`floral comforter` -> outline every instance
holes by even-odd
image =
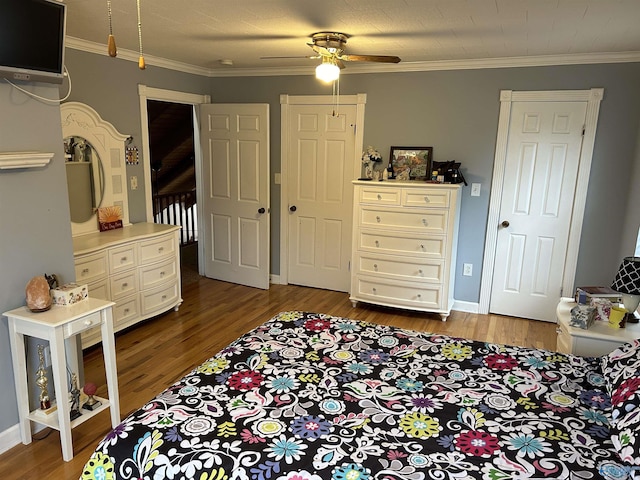
[[[619,460],[610,441],[609,427],[611,404],[598,359],[563,355],[548,351],[496,345],[366,323],[350,319],[305,312],[284,312],[243,336],[129,416],[100,442],[83,470],[82,479],[192,479],[205,480],[244,479],[259,480],[480,479],[491,480],[537,478],[574,479],[633,479],[632,471]]]

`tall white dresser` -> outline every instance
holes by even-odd
[[[366,181],[354,181],[354,210],[350,300],[355,308],[359,301],[379,305],[439,313],[443,321],[447,320],[453,305],[453,301],[461,187],[457,185],[393,181],[378,182]]]
[[[160,314],[172,308],[177,310],[182,302],[181,291],[179,236],[180,226],[147,223],[135,223],[119,229],[77,236],[73,238],[76,278],[77,284],[88,284],[89,296],[115,302],[113,318],[115,332],[131,326],[143,320]],[[82,333],[82,347],[85,348],[100,341],[100,329],[91,329]]]

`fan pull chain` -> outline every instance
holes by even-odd
[[[108,55],[111,57],[117,57],[117,51],[115,39],[113,35],[112,26],[112,17],[111,0],[107,0],[108,18],[109,25],[108,46]]]
[[[333,83],[332,94],[332,98],[334,106],[334,110],[333,111],[332,116],[336,117],[339,116],[339,86],[340,78],[338,77]]]
[[[139,59],[139,69],[144,70],[146,66],[143,54],[142,37],[141,15],[140,4],[140,0],[136,0],[137,8],[138,27],[139,49],[140,54]]]

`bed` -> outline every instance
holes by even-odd
[[[82,479],[313,480],[426,479],[438,480],[479,479],[492,480],[542,478],[586,480],[640,478],[636,468],[640,463],[636,434],[639,422],[640,342],[629,343],[604,358],[586,358],[533,349],[492,344],[374,324],[316,313],[292,311],[280,313],[223,349],[131,415],[101,441],[83,469]]]

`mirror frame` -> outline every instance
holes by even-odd
[[[125,141],[129,136],[119,133],[112,124],[102,119],[98,113],[88,105],[78,102],[67,102],[60,105],[63,139],[71,136],[84,138],[91,144],[98,154],[101,160],[104,173],[104,192],[101,206],[119,205],[122,209],[123,217],[123,225],[130,225],[129,216],[126,167],[125,156]],[[85,222],[79,223],[71,222],[73,236],[99,232],[97,213],[94,213],[90,219]]]

